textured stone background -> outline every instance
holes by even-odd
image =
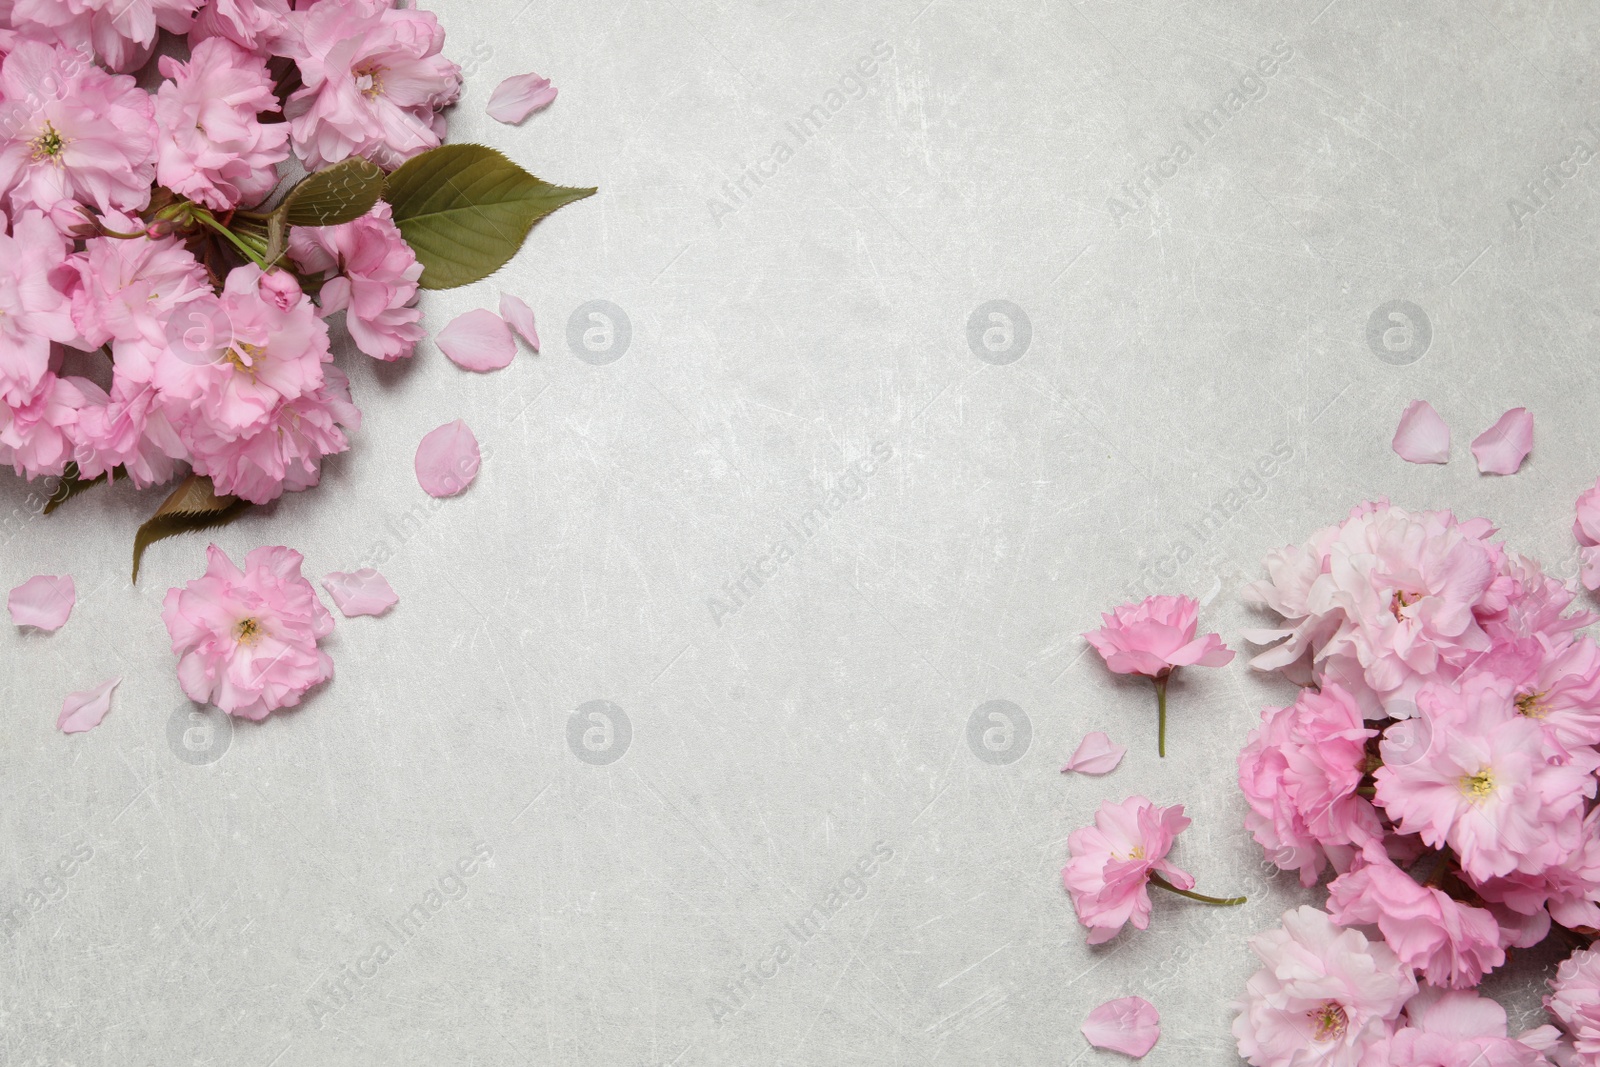
[[[126,584],[128,544],[153,498],[102,488],[42,520],[18,479],[0,477],[0,586],[43,572],[76,574],[81,601],[68,627],[49,637],[0,626],[0,905],[25,908],[0,945],[0,1059],[13,1064],[1112,1064],[1076,1033],[1086,1010],[1110,996],[1144,994],[1164,1015],[1153,1065],[1235,1065],[1227,1006],[1253,968],[1244,939],[1314,893],[1266,870],[1242,829],[1232,758],[1261,708],[1292,690],[1237,663],[1175,684],[1169,759],[1156,760],[1150,687],[1110,678],[1078,635],[1134,587],[1209,597],[1204,620],[1229,638],[1258,621],[1237,599],[1267,549],[1305,536],[1368,496],[1492,516],[1515,546],[1572,576],[1571,503],[1600,470],[1592,428],[1596,166],[1528,198],[1527,184],[1598,136],[1592,4],[1350,0],[1111,3],[432,0],[470,77],[450,137],[496,143],[548,180],[603,188],[539,226],[522,255],[492,281],[424,299],[431,326],[517,291],[539,314],[545,351],[488,377],[461,372],[429,345],[399,369],[342,356],[368,421],[317,491],[294,496],[215,535],[230,554],[280,542],[304,551],[313,577],[380,556],[402,604],[385,619],[342,621],[329,643],[339,674],[300,711],[234,727],[182,699],[158,612],[163,591],[203,569],[204,536],[157,545],[137,589]],[[1206,891],[1252,895],[1231,912],[1159,901],[1152,928],[1090,951],[1057,879],[1068,835],[1100,801],[1136,792],[1187,805],[1195,820],[1178,853]],[[460,416],[490,453],[470,492],[432,508],[410,470],[421,434]],[[1536,453],[1516,477],[1479,477],[1466,442],[1518,403],[1538,418]],[[1387,447],[1404,403],[1427,397],[1457,434],[1449,467],[1406,466]],[[556,80],[560,101],[514,130],[482,114],[499,79],[531,68]],[[62,694],[121,674],[114,712],[96,732],[65,738],[52,728]],[[1131,748],[1113,777],[1063,779],[1059,763],[1094,728]],[[1533,954],[1493,986],[1530,1023],[1549,957]],[[1017,729],[968,744],[975,709],[1010,700]],[[850,900],[802,942],[789,930],[840,887]],[[813,507],[824,517],[788,560],[771,553]],[[404,938],[392,928],[432,890],[446,902]],[[1202,144],[1185,123],[1219,106],[1227,116]],[[347,1003],[315,1000],[343,976]],[[1251,78],[1276,47],[1290,58]]]

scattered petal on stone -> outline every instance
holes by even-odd
[[[46,631],[58,630],[68,619],[75,604],[75,583],[71,576],[54,576],[40,575],[30,579],[10,592],[8,606],[13,622],[19,626],[30,626]]]
[[[516,355],[516,342],[506,321],[494,313],[484,309],[476,309],[457,316],[436,335],[436,343],[449,359],[465,369],[480,372],[498,370],[510,364]]]
[[[1426,400],[1415,400],[1407,407],[1402,415],[1392,442],[1394,452],[1408,462],[1420,464],[1443,464],[1449,460],[1451,438],[1449,428],[1433,407]]]
[[[419,485],[432,497],[447,497],[457,495],[472,483],[478,472],[481,460],[477,439],[463,421],[456,420],[432,431],[423,438],[416,453],[414,466]]]
[[[1480,472],[1507,475],[1515,473],[1533,447],[1534,417],[1524,408],[1518,407],[1505,412],[1496,423],[1473,440],[1471,449],[1478,462]]]
[[[120,677],[108,681],[91,690],[72,693],[65,698],[57,723],[58,729],[65,733],[76,733],[91,730],[101,723],[110,709],[112,691],[122,682]]]
[[[549,80],[535,73],[509,77],[502,81],[493,92],[487,107],[488,115],[500,122],[513,125],[519,124],[530,114],[547,106],[556,98],[558,91]]]
[[[1159,1015],[1154,1006],[1142,998],[1135,996],[1109,1001],[1092,1010],[1080,1030],[1092,1046],[1123,1053],[1135,1058],[1141,1058],[1153,1048],[1159,1039]]]
[[[1585,547],[1580,549],[1580,560],[1581,564],[1580,575],[1583,586],[1591,591],[1600,590],[1600,547]]]
[[[1073,772],[1094,775],[1103,775],[1115,769],[1120,763],[1126,751],[1125,747],[1114,744],[1104,732],[1097,731],[1087,734],[1061,772],[1066,773]]]
[[[528,305],[519,298],[508,294],[502,294],[499,312],[501,316],[512,328],[535,352],[539,352],[540,344],[535,327],[534,315]]]
[[[384,577],[375,569],[365,568],[352,573],[333,572],[321,579],[321,584],[331,597],[342,614],[347,617],[381,615],[398,602],[398,597]]]

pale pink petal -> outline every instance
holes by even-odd
[[[8,606],[13,622],[19,626],[31,626],[46,631],[58,630],[67,621],[75,604],[75,583],[71,576],[41,576],[34,577],[11,591],[8,600]]]
[[[519,298],[508,294],[502,294],[499,311],[500,315],[512,328],[535,352],[539,352],[540,344],[535,327],[534,315],[528,305]]]
[[[1090,1012],[1080,1030],[1092,1046],[1123,1053],[1134,1058],[1141,1058],[1153,1048],[1159,1039],[1159,1015],[1154,1006],[1142,998],[1135,996],[1110,1001],[1097,1007]]]
[[[530,114],[547,106],[556,98],[558,91],[549,81],[534,72],[505,78],[495,89],[487,106],[488,115],[500,122],[514,125],[521,122]]]
[[[1394,452],[1408,462],[1420,464],[1443,464],[1449,460],[1451,438],[1449,428],[1433,407],[1426,400],[1416,400],[1407,406],[1400,419],[1392,444]]]
[[[430,495],[436,497],[454,496],[466,489],[476,477],[481,461],[478,441],[463,421],[456,420],[432,431],[423,438],[416,453],[414,466],[419,485]]]
[[[1063,773],[1073,772],[1094,775],[1102,775],[1110,772],[1118,766],[1126,751],[1125,747],[1112,743],[1106,733],[1097,731],[1087,734],[1063,769]]]
[[[1534,427],[1532,414],[1520,407],[1505,412],[1496,423],[1473,440],[1471,449],[1478,462],[1480,472],[1507,475],[1515,473],[1532,448]]]
[[[436,335],[436,343],[449,359],[466,369],[479,372],[497,370],[509,365],[516,355],[515,339],[505,320],[492,312],[482,309],[475,309],[456,317]]]
[[[384,577],[375,569],[365,568],[352,573],[333,572],[322,578],[321,584],[331,597],[342,614],[347,617],[381,615],[398,602],[398,597]]]
[[[1580,573],[1582,583],[1587,590],[1600,590],[1600,547],[1585,547],[1580,550],[1581,569]]]
[[[122,682],[120,677],[108,681],[91,690],[72,693],[65,698],[57,723],[58,729],[65,733],[85,732],[99,725],[110,710],[112,691]]]

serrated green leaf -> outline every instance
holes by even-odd
[[[82,479],[76,462],[68,462],[64,472],[42,509],[42,513],[46,515],[52,514],[61,504],[91,487],[107,480],[107,473],[103,473],[92,479]]]
[[[289,226],[319,227],[346,223],[365,215],[382,195],[385,179],[383,170],[362,157],[351,157],[306,177],[289,192],[276,211]]]
[[[231,522],[250,508],[250,502],[231,496],[217,496],[210,478],[191,474],[162,504],[153,516],[140,527],[135,538],[133,557],[133,581],[137,582],[143,555],[148,547],[158,541],[183,533],[216,528]]]
[[[491,275],[515,255],[535,222],[567,204],[594,194],[597,189],[560,187],[542,181],[494,149],[474,144],[449,144],[427,151],[409,160],[389,176],[384,196],[392,207],[395,222],[424,267],[419,285],[429,289],[445,289],[468,284]]]

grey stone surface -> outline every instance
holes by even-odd
[[[0,586],[43,572],[76,574],[81,602],[65,629],[47,637],[0,625],[0,906],[24,908],[0,941],[0,1058],[9,1064],[1116,1064],[1076,1033],[1092,1005],[1138,992],[1164,1016],[1152,1065],[1235,1065],[1227,1006],[1253,968],[1244,939],[1316,893],[1268,871],[1243,831],[1232,760],[1259,710],[1292,690],[1237,663],[1175,683],[1168,759],[1156,760],[1150,687],[1109,677],[1079,635],[1135,587],[1208,597],[1204,620],[1228,639],[1257,620],[1237,599],[1266,549],[1301,538],[1369,496],[1493,517],[1516,547],[1573,576],[1572,501],[1600,470],[1593,426],[1597,173],[1575,163],[1535,201],[1526,187],[1597,135],[1593,5],[1344,0],[1114,3],[432,0],[470,77],[449,135],[499,145],[546,179],[603,190],[539,225],[523,253],[494,280],[424,299],[431,327],[513,290],[538,313],[546,348],[491,376],[465,374],[426,344],[405,368],[342,356],[367,423],[323,483],[214,535],[232,555],[279,542],[303,551],[313,577],[380,556],[402,604],[386,618],[341,621],[329,643],[338,677],[302,709],[257,725],[198,715],[180,693],[159,612],[162,593],[203,569],[204,536],[159,544],[131,589],[127,546],[153,500],[117,486],[31,519],[24,484],[0,476]],[[1151,930],[1091,951],[1057,880],[1069,833],[1102,801],[1136,792],[1191,810],[1178,855],[1205,891],[1252,896],[1229,912],[1159,900]],[[459,416],[487,451],[477,485],[435,508],[415,485],[410,458],[423,432]],[[1515,477],[1480,477],[1466,443],[1514,404],[1536,413],[1536,453]],[[1449,466],[1409,467],[1388,450],[1396,419],[1409,399],[1430,399],[1456,433]],[[482,114],[497,81],[530,68],[555,79],[561,99],[517,129]],[[115,675],[125,679],[101,728],[68,738],[53,727],[62,694]],[[1109,778],[1063,778],[1059,763],[1095,728],[1131,750]],[[1549,956],[1532,954],[1492,984],[1528,1024]],[[807,928],[807,912],[836,891],[848,902]],[[435,891],[443,906],[399,927]],[[344,1006],[315,1006],[341,980]]]

